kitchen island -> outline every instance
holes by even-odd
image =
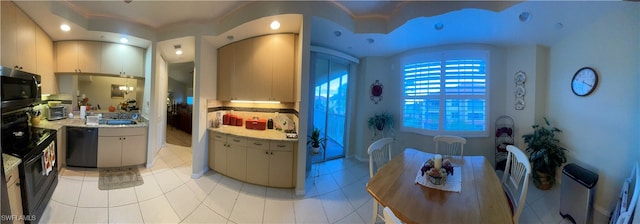
[[[273,130],[251,130],[244,127],[228,126],[223,126],[219,128],[209,128],[209,167],[214,170],[224,175],[246,182],[265,186],[274,187],[290,188],[295,187],[295,167],[297,155],[297,145],[298,139],[291,139],[287,138],[284,132]]]

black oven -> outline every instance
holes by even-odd
[[[36,102],[40,101],[41,97],[41,76],[16,69],[0,66],[1,106],[3,111],[9,111],[22,108]]]
[[[28,126],[26,110],[21,109],[16,111],[6,113],[2,112],[2,152],[6,153],[22,159],[22,163],[18,166],[21,183],[22,203],[25,217],[35,217],[37,220],[26,220],[29,221],[37,221],[41,216],[53,193],[58,182],[58,164],[56,163],[57,145],[57,139],[55,130],[32,127]]]

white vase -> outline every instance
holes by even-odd
[[[312,151],[312,153],[317,154],[320,152],[320,147],[311,147]]]

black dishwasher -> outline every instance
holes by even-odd
[[[76,167],[88,167],[93,168],[97,167],[98,132],[98,128],[71,127],[67,126],[66,129],[67,138],[66,165]]]

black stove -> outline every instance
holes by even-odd
[[[31,157],[32,154],[36,154],[40,152],[32,150],[40,145],[51,136],[56,134],[56,130],[47,129],[35,127],[29,127],[21,130],[9,131],[2,136],[2,148],[3,152],[20,158],[24,158]]]

